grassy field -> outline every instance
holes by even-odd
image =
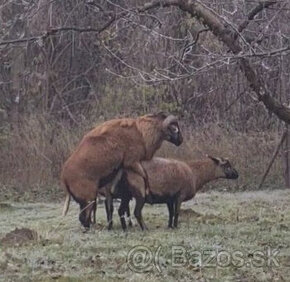
[[[116,212],[114,218],[114,231],[106,231],[105,209],[103,205],[98,205],[96,229],[86,233],[82,233],[77,217],[79,208],[73,203],[66,218],[61,218],[62,203],[23,203],[5,202],[0,204],[0,281],[98,281],[103,280],[117,281],[125,279],[131,281],[145,280],[150,281],[190,281],[290,281],[290,207],[289,203],[290,191],[286,190],[228,193],[217,192],[201,193],[193,200],[183,204],[179,228],[175,230],[167,230],[167,209],[165,205],[146,206],[144,210],[144,218],[150,230],[142,233],[136,224],[126,233],[122,232]],[[15,231],[15,228],[29,228]]]

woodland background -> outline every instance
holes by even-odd
[[[219,182],[218,188],[234,191],[256,189],[285,128],[285,120],[263,104],[239,65],[245,58],[251,65],[264,87],[284,110],[288,110],[290,82],[289,76],[290,66],[289,46],[290,38],[290,1],[223,0],[187,1],[162,0],[149,2],[138,0],[86,0],[0,0],[0,184],[1,198],[9,197],[20,198],[42,197],[48,199],[58,197],[60,192],[59,177],[61,166],[85,132],[100,122],[114,117],[135,116],[150,112],[165,111],[179,115],[186,142],[179,148],[165,143],[158,155],[183,159],[200,158],[206,153],[230,158],[242,176],[237,182]],[[285,187],[283,176],[288,172],[286,142],[274,163],[263,187],[270,188]],[[204,16],[203,11],[209,12],[212,17],[223,23],[224,32],[217,37],[218,30],[214,29]],[[235,35],[233,39],[242,49],[235,54],[223,41],[227,33]],[[185,11],[187,3],[191,3],[193,8],[202,7],[201,13],[196,16]]]

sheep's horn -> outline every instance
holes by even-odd
[[[169,115],[163,122],[163,126],[166,127],[172,123],[175,122],[177,123],[178,122],[177,117],[176,117],[173,115]]]

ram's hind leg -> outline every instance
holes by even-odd
[[[87,181],[86,181],[82,183],[82,193],[79,198],[78,201],[80,205],[80,208],[79,219],[81,223],[85,228],[86,230],[89,229],[92,222],[92,216],[93,216],[96,209],[96,207],[97,187],[95,183]]]
[[[95,211],[95,200],[91,201],[85,202],[80,203],[80,210],[79,219],[81,223],[86,230],[88,230],[90,227],[94,220],[92,220],[92,216],[94,216],[95,219],[94,213]]]
[[[117,192],[116,189],[117,185],[121,178],[123,173],[123,169],[120,169],[117,174],[113,180],[111,184],[111,190],[110,190],[112,195],[113,195]]]
[[[105,200],[105,204],[107,216],[108,230],[111,230],[113,225],[113,209],[114,211],[113,203],[113,199],[111,195],[107,195]]]
[[[95,202],[93,204],[93,208],[91,216],[91,221],[94,226],[96,223],[96,215],[97,203],[97,199],[95,199]]]

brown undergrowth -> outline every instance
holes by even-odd
[[[59,176],[62,164],[86,132],[102,120],[96,122],[96,118],[84,121],[77,125],[72,125],[61,123],[44,116],[30,116],[22,119],[18,128],[6,130],[1,134],[0,143],[0,187],[2,199],[18,199],[33,200],[37,198],[44,200],[58,199],[62,192],[59,181]],[[203,158],[206,153],[218,156],[227,157],[234,163],[240,174],[240,178],[236,182],[222,181],[211,184],[205,189],[240,190],[252,190],[256,189],[259,181],[269,161],[281,134],[277,131],[261,132],[240,132],[221,124],[212,123],[197,127],[182,126],[185,143],[178,147],[165,143],[156,155],[167,157],[176,158],[183,160]],[[283,188],[283,167],[280,155],[275,162],[265,183],[265,188]]]

